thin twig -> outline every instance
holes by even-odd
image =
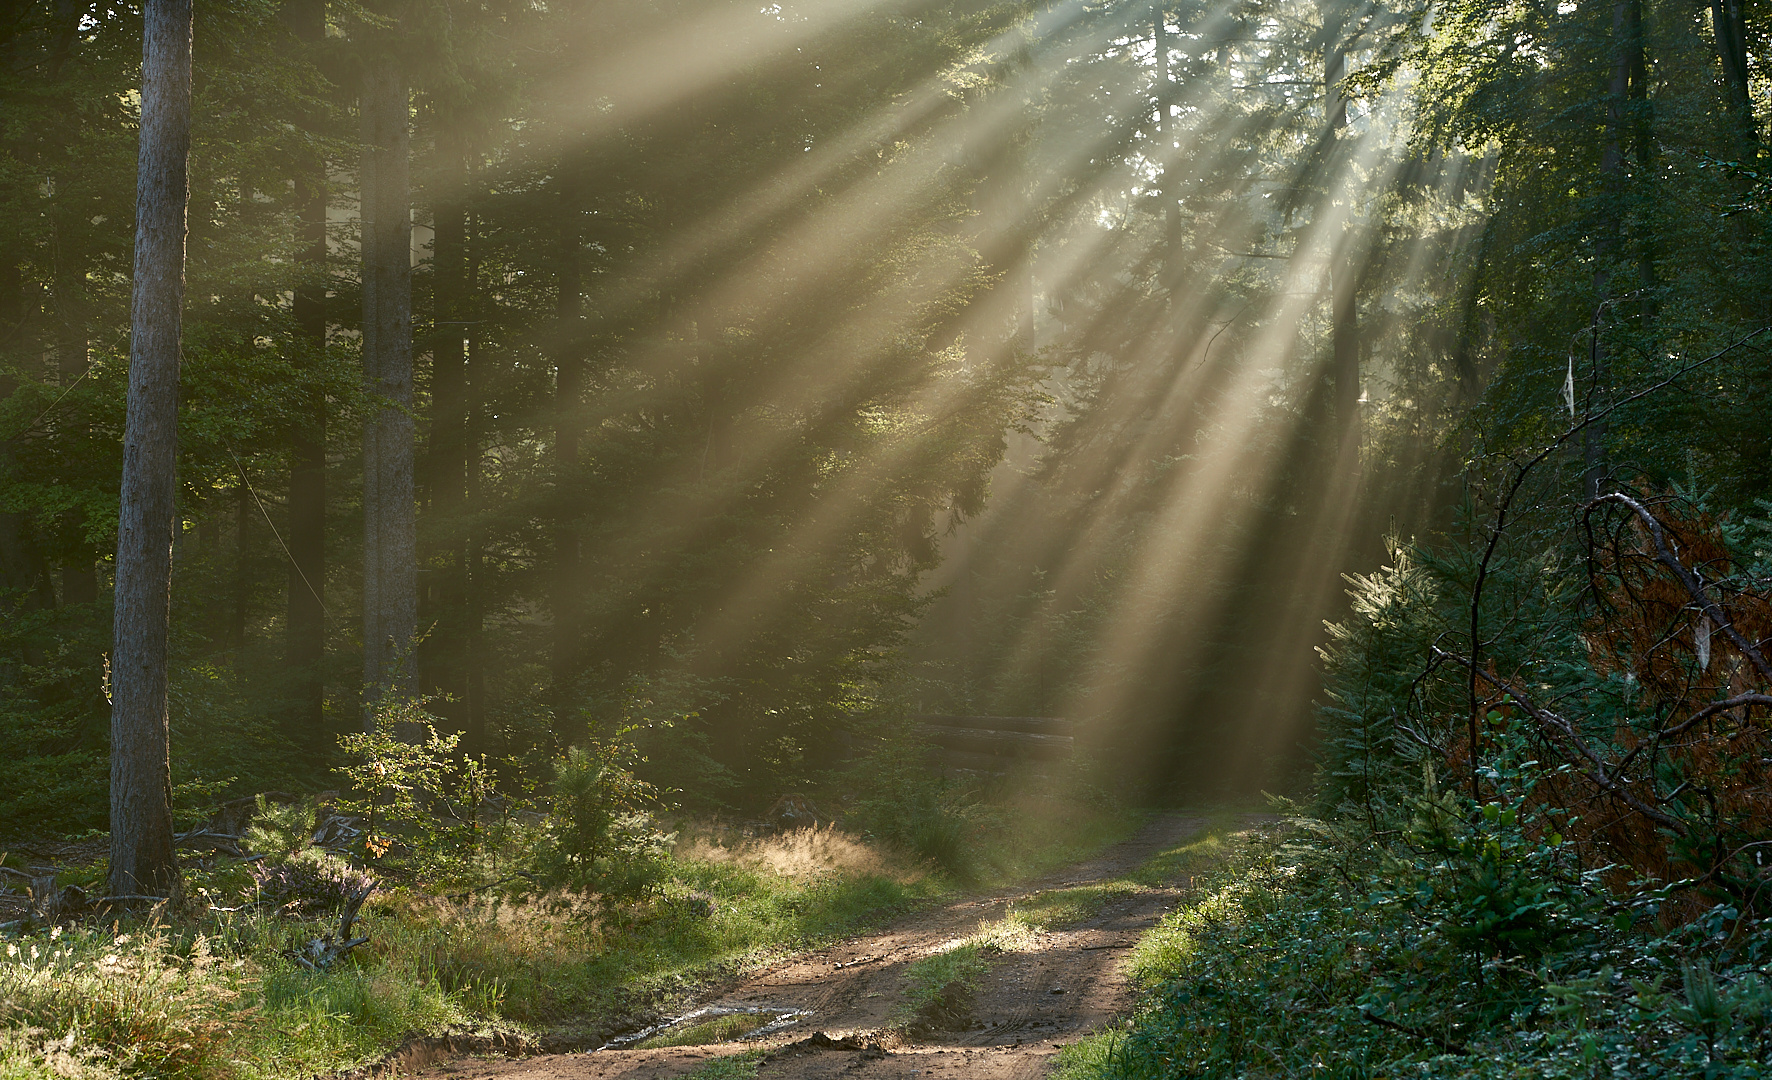
[[[232,448],[228,446],[228,451],[234,462],[244,484],[260,510],[263,517],[290,563],[315,599],[325,617],[331,618],[320,595],[295,559],[281,536],[264,505],[251,484],[246,472]]]
[[[1451,1054],[1465,1055],[1469,1052],[1465,1044],[1461,1043],[1387,1019],[1377,1015],[1363,1006],[1361,1012],[1364,1019],[1377,1025],[1419,1038],[1434,1043]]]

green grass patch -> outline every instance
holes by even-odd
[[[1124,1032],[1116,1028],[1080,1039],[1063,1047],[1054,1062],[1049,1080],[1099,1080],[1103,1077],[1114,1075],[1115,1062],[1124,1042]]]
[[[159,929],[95,927],[0,943],[0,1080],[56,1074],[82,1080],[146,1077],[281,1080],[353,1069],[375,1061],[407,1037],[465,1031],[605,1035],[612,1020],[646,1008],[675,1008],[709,978],[827,942],[954,892],[961,878],[998,883],[1074,861],[1125,835],[1139,820],[1134,814],[1033,801],[977,810],[998,817],[989,848],[956,877],[838,834],[773,839],[729,849],[685,846],[654,897],[610,908],[499,902],[488,893],[465,907],[406,890],[373,896],[358,925],[371,941],[332,972],[309,973],[284,957],[301,942],[336,928],[328,919],[304,920],[265,912],[217,912]],[[244,873],[236,867],[190,876],[189,891],[222,907],[236,903]],[[993,949],[1076,908],[1077,898],[1058,896],[1022,921],[1005,920]],[[755,1018],[721,1018],[704,1030],[664,1036],[681,1045],[731,1038]],[[743,1055],[730,1060],[730,1076],[752,1076],[756,1060]],[[988,944],[982,941],[944,962],[962,965]],[[930,985],[940,988],[963,976],[929,971]]]
[[[753,1050],[741,1054],[725,1056],[712,1060],[686,1076],[684,1080],[751,1080],[756,1077],[765,1051]]]
[[[983,944],[974,938],[951,948],[926,956],[908,965],[904,974],[905,988],[895,1018],[896,1026],[914,1027],[919,1026],[940,1027],[958,1020],[971,993],[987,969]]]
[[[763,1014],[735,1013],[721,1016],[661,1033],[637,1044],[637,1049],[656,1049],[672,1047],[710,1045],[729,1041],[743,1036],[768,1023],[774,1017]]]

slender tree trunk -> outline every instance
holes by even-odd
[[[442,567],[434,576],[433,614],[424,621],[431,627],[426,643],[426,689],[442,695],[435,710],[457,731],[466,731],[466,698],[465,639],[467,587],[466,523],[464,519],[467,477],[466,352],[466,210],[462,201],[468,189],[467,155],[458,130],[450,125],[438,139],[438,156],[443,160],[442,193],[435,206],[432,275],[436,328],[432,338],[431,422],[426,464],[426,495]]]
[[[84,277],[70,255],[69,222],[79,208],[71,206],[62,184],[51,183],[58,196],[52,201],[53,296],[55,309],[55,377],[60,387],[70,387],[84,376],[90,363],[90,343]],[[72,558],[62,567],[64,604],[77,604],[96,599],[95,553],[86,544],[78,513],[70,512],[64,518],[62,537],[73,551]],[[63,0],[57,0],[57,38],[50,62],[51,78],[72,50],[73,29],[83,9]],[[63,429],[79,438],[89,434],[86,424]]]
[[[585,374],[582,357],[581,302],[582,280],[580,255],[581,239],[575,193],[569,186],[560,191],[562,231],[559,255],[557,307],[557,359],[555,457],[556,501],[554,615],[552,686],[556,744],[562,744],[569,739],[569,719],[576,703],[573,689],[578,672],[581,617],[579,608],[581,537],[576,521],[582,394]]]
[[[1333,390],[1329,400],[1343,464],[1359,430],[1360,367],[1358,313],[1358,282],[1360,275],[1355,255],[1345,235],[1330,238],[1331,356],[1329,375]],[[1347,102],[1341,86],[1347,75],[1347,64],[1344,13],[1334,5],[1324,8],[1324,72],[1326,117],[1331,137],[1326,157],[1332,163],[1344,159],[1337,145],[1347,129]],[[1329,183],[1337,182],[1338,168],[1326,169]],[[1357,457],[1351,464],[1357,471]]]
[[[395,56],[384,53],[366,74],[361,106],[363,129],[362,195],[363,275],[363,350],[367,390],[379,403],[372,406],[364,431],[364,676],[366,704],[371,706],[387,694],[411,694],[415,681],[409,654],[417,630],[411,298],[408,93]]]
[[[148,0],[144,7],[144,51],[131,321],[131,347],[121,486],[112,661],[110,889],[114,894],[178,895],[180,881],[173,851],[167,690],[172,554],[175,520],[176,433],[190,144],[192,8],[190,0]]]
[[[252,499],[243,473],[241,482],[235,489],[235,537],[233,595],[230,615],[229,646],[240,650],[246,643],[246,632],[250,603],[251,576],[250,557],[250,535]]]
[[[464,557],[465,583],[464,663],[467,705],[464,750],[472,755],[487,751],[484,634],[484,527],[479,516],[482,508],[480,453],[483,421],[482,390],[486,377],[480,366],[475,320],[466,327],[463,387],[466,541]],[[477,250],[474,214],[464,213],[464,309],[471,321],[477,319],[479,308],[472,298],[477,296]]]
[[[1602,186],[1609,204],[1595,251],[1594,287],[1595,305],[1590,332],[1590,391],[1587,403],[1590,411],[1604,408],[1610,384],[1610,353],[1602,331],[1611,311],[1613,266],[1622,233],[1622,203],[1625,197],[1625,166],[1633,76],[1640,82],[1644,67],[1639,0],[1616,0],[1612,12],[1613,59],[1608,86],[1607,123],[1608,133],[1600,164]],[[1600,495],[1610,472],[1607,448],[1610,425],[1603,418],[1588,425],[1583,438],[1584,496],[1591,501]]]
[[[287,574],[285,660],[292,677],[292,703],[286,729],[291,741],[316,764],[325,757],[328,742],[324,714],[324,624],[327,403],[323,380],[327,339],[327,161],[318,153],[301,164],[295,177],[302,278],[294,294],[293,312],[298,343],[297,363],[304,375],[299,417],[293,431],[288,504],[288,539],[290,562]],[[326,0],[287,0],[283,14],[297,40],[311,48],[320,45],[325,36]]]
[[[1175,152],[1172,120],[1170,110],[1174,94],[1170,65],[1171,47],[1167,24],[1167,10],[1163,0],[1158,1],[1154,16],[1155,102],[1157,109],[1156,131],[1159,156],[1159,176],[1157,188],[1163,203],[1164,237],[1162,283],[1173,293],[1181,284],[1180,250],[1181,246],[1181,220],[1171,167]]]
[[[97,577],[93,561],[88,558],[65,565],[62,570],[62,604],[67,605],[80,605],[95,602],[98,598]]]
[[[72,56],[80,22],[88,8],[75,0],[52,0],[52,33],[48,52],[47,77],[52,80],[59,78],[63,65]]]
[[[1752,102],[1749,78],[1745,18],[1742,0],[1711,0],[1713,32],[1718,56],[1721,63],[1729,106],[1735,118],[1739,133],[1744,142],[1751,144],[1758,140],[1757,123]]]

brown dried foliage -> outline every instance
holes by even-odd
[[[1582,761],[1570,737],[1547,734],[1546,743],[1578,769],[1552,778],[1539,795],[1571,813],[1570,834],[1590,860],[1618,864],[1620,877],[1646,875],[1666,881],[1689,880],[1700,894],[1729,896],[1751,909],[1767,902],[1761,891],[1771,882],[1772,842],[1772,709],[1765,700],[1722,707],[1730,699],[1772,695],[1763,671],[1767,639],[1772,636],[1772,590],[1765,581],[1747,581],[1732,564],[1717,522],[1669,499],[1593,506],[1588,515],[1592,591],[1599,605],[1582,634],[1595,670],[1621,677],[1632,687],[1622,721],[1608,726],[1574,719],[1573,728],[1605,762]],[[1520,703],[1526,690],[1492,675],[1488,680]],[[1673,818],[1675,825],[1654,821],[1643,806]]]

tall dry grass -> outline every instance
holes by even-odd
[[[882,877],[907,886],[928,877],[928,868],[904,856],[867,845],[861,839],[831,824],[763,837],[723,842],[715,826],[705,824],[686,828],[675,852],[677,860],[736,866],[798,882],[833,874]]]

